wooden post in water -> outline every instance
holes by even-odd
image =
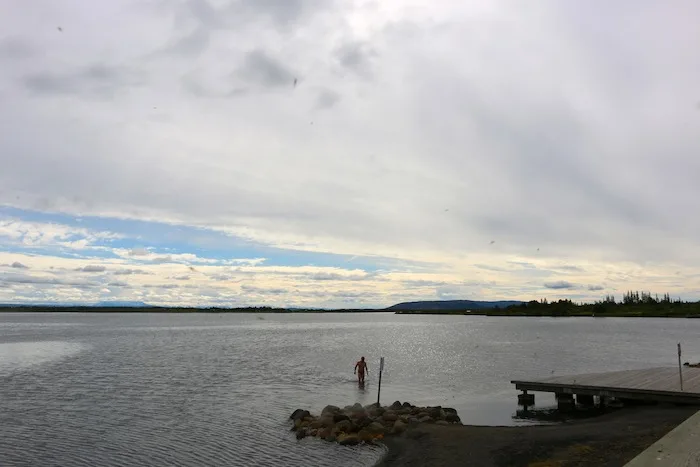
[[[681,391],[683,391],[683,377],[682,373],[681,356],[681,345],[680,341],[677,345],[678,351],[678,365],[679,369],[680,387]]]
[[[382,374],[384,366],[384,357],[380,357],[379,377],[378,382],[378,388],[377,405],[378,409],[380,406],[380,400],[381,384]]]

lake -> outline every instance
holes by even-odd
[[[0,316],[0,465],[6,466],[217,466],[307,465],[312,466],[370,466],[382,456],[381,448],[343,447],[312,439],[297,441],[290,431],[289,414],[297,407],[319,412],[325,405],[369,404],[376,401],[379,356],[386,358],[382,382],[382,403],[408,401],[418,405],[442,405],[456,408],[465,424],[516,425],[517,393],[509,380],[539,376],[677,365],[676,342],[684,343],[684,361],[700,361],[700,344],[694,345],[700,330],[700,319],[518,318],[497,317],[373,314],[165,314],[5,313]],[[361,355],[368,359],[369,373],[364,391],[359,389],[352,368]],[[554,404],[553,396],[536,394],[538,406]]]

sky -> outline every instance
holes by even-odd
[[[140,301],[154,305],[336,307],[381,307],[404,301],[448,299],[481,300],[563,298],[590,302],[633,289],[692,300],[700,299],[700,134],[700,3],[694,0],[540,1],[313,0],[35,0],[31,2],[0,0],[0,287],[0,303]]]

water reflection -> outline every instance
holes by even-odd
[[[77,343],[57,341],[45,341],[43,342],[27,342],[5,343],[0,344],[0,373],[5,374],[17,369],[45,363],[61,359],[81,351],[85,347]]]

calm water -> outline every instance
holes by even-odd
[[[533,376],[677,365],[676,342],[684,342],[684,360],[700,360],[700,320],[499,318],[368,314],[234,315],[212,314],[184,315],[136,314],[42,314],[16,313],[0,315],[0,466],[46,466],[174,466],[256,465],[369,466],[381,457],[381,449],[339,447],[314,440],[296,441],[289,431],[288,415],[296,408],[319,410],[328,404],[340,405],[376,402],[376,373],[379,356],[387,358],[382,385],[382,401],[407,400],[416,404],[453,406],[467,424],[513,424],[517,393],[508,381]],[[359,390],[352,373],[354,363],[362,354],[368,358],[370,371],[365,391]],[[553,400],[538,394],[538,406],[552,404]]]

